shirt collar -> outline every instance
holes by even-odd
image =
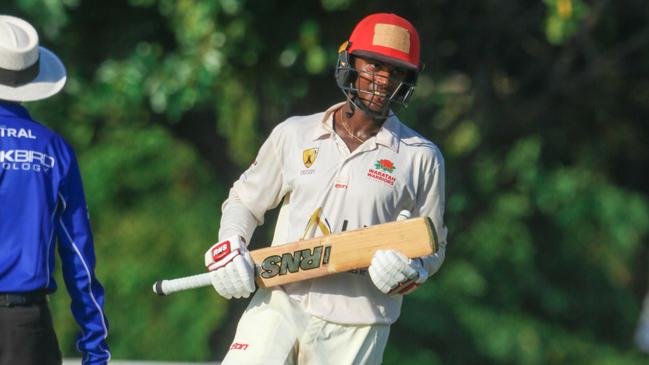
[[[400,122],[398,118],[395,114],[390,111],[390,116],[386,120],[381,128],[375,137],[376,139],[376,143],[383,145],[391,149],[395,152],[398,152],[400,136],[401,129]]]
[[[27,118],[31,119],[31,118],[26,108],[18,104],[4,102],[0,100],[0,117],[14,117]]]
[[[333,135],[334,132],[333,127],[333,116],[334,112],[344,105],[346,102],[340,102],[328,108],[325,112],[323,116],[321,121],[315,129],[311,139],[314,141],[320,139],[326,136]]]
[[[398,152],[400,133],[400,122],[398,118],[394,113],[390,112],[390,116],[386,120],[381,128],[375,137],[375,143],[383,145],[391,149],[396,152]],[[313,141],[317,140],[334,133],[333,126],[333,113],[344,105],[347,102],[341,102],[332,106],[325,111],[321,123],[316,127],[312,137]]]

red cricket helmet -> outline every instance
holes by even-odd
[[[420,39],[417,31],[409,21],[395,14],[385,13],[378,13],[367,16],[359,22],[352,32],[347,50],[349,54],[369,57],[418,72],[423,68],[420,60]]]
[[[391,104],[407,107],[410,98],[413,94],[418,74],[424,66],[420,61],[420,40],[417,32],[411,23],[398,15],[385,13],[378,13],[367,16],[358,23],[352,33],[350,38],[341,45],[338,51],[338,60],[335,72],[336,83],[346,97],[350,104],[377,118],[387,118]],[[359,73],[355,66],[351,56],[366,57],[402,68],[408,71],[408,76],[399,82],[399,84],[389,97],[389,102],[381,112],[370,110],[364,103],[372,103],[375,97],[381,98],[385,97],[377,90],[361,90],[356,87],[355,82]]]

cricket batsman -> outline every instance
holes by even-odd
[[[402,123],[393,110],[406,106],[413,93],[418,74],[422,70],[419,35],[411,23],[397,14],[371,14],[360,21],[339,49],[335,79],[346,100],[316,114],[292,117],[277,125],[262,145],[254,162],[234,184],[223,206],[219,234],[219,241],[230,240],[231,254],[219,256],[211,247],[204,257],[215,290],[226,299],[247,297],[255,291],[254,266],[246,247],[256,227],[263,224],[265,212],[281,204],[272,245],[320,236],[394,221],[402,210],[410,210],[412,217],[427,216],[435,224],[439,248],[433,255],[411,259],[394,250],[377,250],[369,268],[257,290],[238,324],[237,331],[223,364],[381,364],[391,325],[399,318],[403,296],[412,292],[438,271],[444,260],[447,231],[443,221],[445,198],[443,157],[437,146]]]

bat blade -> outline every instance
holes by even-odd
[[[338,233],[252,251],[251,256],[257,267],[257,284],[261,287],[270,287],[342,272],[368,267],[375,252],[382,249],[394,249],[411,258],[429,255],[436,251],[437,242],[434,228],[429,218],[415,218],[402,221],[387,223],[351,231]]]
[[[411,259],[432,254],[437,251],[437,237],[435,228],[431,220],[425,217],[411,219],[381,224],[360,229],[333,234],[255,250],[249,253],[255,265],[257,286],[265,288],[368,267],[376,251],[393,249],[399,251]],[[179,291],[210,285],[209,272],[193,276],[156,282],[152,288],[157,295],[167,295]]]

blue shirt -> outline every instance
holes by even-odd
[[[111,358],[106,339],[109,326],[103,311],[104,291],[94,274],[95,262],[92,233],[79,169],[73,149],[58,135],[32,119],[25,108],[19,105],[0,102],[0,292],[22,292],[44,289],[51,293],[58,289],[53,277],[55,265],[55,245],[60,256],[64,280],[71,298],[71,310],[81,329],[76,346],[83,354],[83,364],[104,364]]]

